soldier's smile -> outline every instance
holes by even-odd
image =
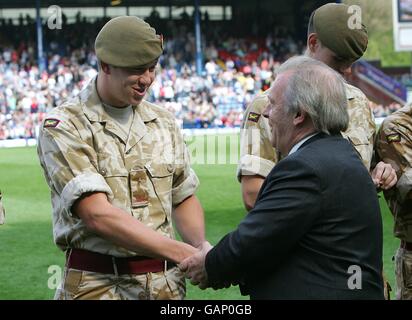
[[[145,95],[147,90],[145,89],[147,88],[138,88],[132,87],[132,88],[134,95],[138,95],[140,97],[144,97]]]

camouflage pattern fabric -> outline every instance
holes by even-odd
[[[5,210],[2,203],[2,194],[0,190],[0,225],[3,225],[5,222]]]
[[[396,292],[396,300],[412,300],[412,252],[406,250],[401,248],[399,248],[396,254],[395,259],[395,269],[397,289]]]
[[[407,105],[386,118],[380,127],[375,142],[375,147],[376,159],[389,163],[395,168],[398,179],[397,185],[389,190],[384,190],[384,195],[390,210],[394,217],[394,235],[403,241],[412,242],[412,135],[412,105]],[[412,253],[400,248],[397,253],[395,261],[396,266],[397,294],[398,299],[412,299]]]
[[[180,300],[184,298],[186,293],[184,276],[179,269],[175,267],[164,272],[150,273],[139,275],[118,275],[102,274],[72,269],[65,269],[64,274],[64,279],[60,287],[56,290],[55,299],[58,300]]]
[[[375,142],[376,158],[390,164],[395,168],[398,179],[397,186],[383,192],[389,207],[395,219],[394,233],[396,237],[408,242],[412,242],[412,193],[411,195],[412,184],[412,105],[407,105],[385,119],[379,129],[377,137]]]
[[[280,155],[272,146],[270,140],[271,132],[268,121],[262,114],[269,102],[266,91],[262,94],[257,96],[250,104],[246,110],[241,132],[241,151],[240,160],[237,171],[237,175],[239,182],[242,175],[259,175],[265,178],[269,173],[273,167],[280,159]],[[352,85],[346,84],[346,89],[348,101],[349,125],[347,130],[341,134],[350,141],[358,153],[362,161],[369,171],[373,153],[373,143],[375,132],[375,127],[374,118],[367,99],[365,95],[358,89]]]
[[[376,126],[373,113],[369,105],[369,101],[362,91],[355,87],[349,84],[345,84],[346,88],[348,102],[349,124],[348,129],[341,134],[350,141],[356,150],[368,171],[371,169],[371,163],[373,155],[373,148],[376,131]]]
[[[259,175],[263,177],[267,176],[274,166],[280,159],[280,154],[272,147],[271,140],[271,131],[268,120],[264,118],[262,114],[269,102],[267,95],[267,90],[263,94],[256,96],[254,100],[250,103],[245,113],[241,128],[240,147],[240,160],[237,171],[237,176],[239,180],[241,175]]]
[[[81,219],[71,213],[71,207],[82,194],[89,192],[105,192],[111,204],[127,212],[147,226],[167,237],[175,238],[171,217],[172,209],[188,197],[194,194],[199,184],[198,178],[190,167],[189,156],[180,131],[173,116],[165,110],[143,100],[138,106],[134,106],[133,119],[129,134],[107,114],[102,106],[93,79],[79,95],[51,111],[46,117],[41,128],[38,143],[38,156],[51,192],[53,215],[53,233],[55,242],[64,252],[69,248],[77,248],[117,257],[129,257],[143,254],[127,250],[112,243],[89,231]],[[180,279],[181,275],[175,275]]]

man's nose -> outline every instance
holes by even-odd
[[[146,85],[150,84],[151,80],[151,74],[149,70],[150,69],[146,69],[139,77],[139,84],[143,84]]]

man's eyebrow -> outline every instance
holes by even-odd
[[[144,71],[144,70],[156,67],[156,66],[158,63],[158,61],[156,61],[156,62],[147,66],[142,67],[138,67],[130,68],[131,70],[140,71]]]

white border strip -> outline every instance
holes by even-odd
[[[208,135],[231,134],[236,134],[240,132],[240,128],[212,128],[208,129],[182,129],[184,136],[195,136]],[[34,146],[38,145],[36,139],[13,139],[9,140],[0,140],[0,148],[6,148],[21,147]],[[386,118],[380,117],[375,119],[375,123],[379,126],[382,122]]]

